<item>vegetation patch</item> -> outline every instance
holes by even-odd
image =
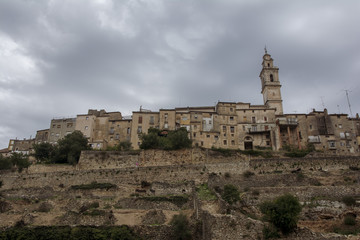
[[[102,227],[84,226],[75,227],[65,226],[43,226],[41,227],[13,227],[0,232],[0,239],[10,239],[43,240],[61,240],[65,239],[94,240],[116,240],[120,239],[135,240],[140,240],[141,238],[134,233],[129,227],[125,226]]]
[[[346,196],[342,198],[342,202],[345,203],[346,206],[355,206],[356,204],[356,199],[352,196]]]
[[[93,182],[89,184],[73,185],[71,187],[71,189],[79,190],[77,189],[83,190],[100,189],[105,189],[107,190],[112,188],[116,188],[116,186],[115,184],[107,183],[101,183]]]
[[[279,230],[280,230],[285,234],[292,232],[296,228],[298,219],[299,219],[299,215],[301,211],[301,206],[297,198],[289,194],[284,195],[277,198],[273,201],[269,201],[263,202],[260,206],[261,211],[264,215],[265,219],[271,223]]]
[[[185,194],[183,195],[178,195],[160,196],[148,196],[140,197],[138,198],[146,201],[157,202],[170,202],[180,207],[187,203],[189,200],[189,196]]]
[[[17,167],[19,172],[23,172],[21,171],[25,168],[28,168],[31,164],[28,158],[28,156],[21,153],[19,153],[13,152],[11,156],[7,157],[3,157],[0,153],[0,170],[8,170],[14,168],[12,167]],[[0,186],[1,187],[2,185],[2,180]]]
[[[186,128],[181,128],[177,130],[172,131],[164,130],[162,131],[158,129],[154,128],[149,128],[148,134],[142,134],[141,137],[142,142],[140,146],[141,149],[156,149],[171,150],[175,150],[185,148],[189,148],[192,146],[192,142],[189,138]]]
[[[201,185],[196,188],[197,194],[198,192],[199,199],[206,201],[212,201],[217,199],[217,198],[214,192],[210,189],[209,188],[207,184],[206,183]]]
[[[230,204],[232,204],[238,202],[240,199],[240,194],[239,190],[233,185],[229,184],[224,186],[224,190],[222,194],[222,198],[227,202]]]
[[[175,237],[175,239],[180,240],[184,240],[191,239],[191,234],[188,220],[187,219],[186,215],[185,215],[181,213],[178,215],[174,215],[170,223],[173,229]]]
[[[256,174],[248,170],[244,172],[243,175],[245,178],[249,178],[254,175]]]

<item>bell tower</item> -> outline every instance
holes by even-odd
[[[276,108],[275,115],[283,115],[283,108],[282,104],[281,91],[280,92],[281,85],[279,81],[279,76],[278,74],[279,68],[273,65],[273,60],[270,54],[267,53],[267,50],[265,46],[265,53],[263,57],[262,68],[261,72],[259,76],[261,80],[262,86],[262,90],[261,92],[263,96],[264,104],[269,108]]]

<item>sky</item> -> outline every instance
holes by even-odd
[[[159,109],[192,106],[213,106],[219,101],[248,102],[252,104],[263,104],[259,74],[265,45],[279,71],[284,113],[309,113],[314,108],[318,110],[328,109],[329,113],[350,113],[345,90],[349,90],[349,98],[353,115],[360,112],[360,0],[305,0],[299,1],[277,0],[56,0],[0,0],[0,149],[7,147],[9,139],[34,137],[37,130],[49,128],[51,119],[87,114],[88,109],[104,109],[108,111],[119,111],[126,116],[142,107],[154,111]]]

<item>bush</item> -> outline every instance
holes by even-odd
[[[354,216],[346,216],[344,219],[344,224],[347,225],[352,226],[356,225],[356,220]]]
[[[224,186],[224,190],[222,196],[223,199],[230,204],[236,203],[236,202],[240,200],[240,193],[236,187],[232,185],[229,184]]]
[[[199,199],[203,200],[208,201],[216,200],[217,198],[213,191],[211,191],[206,183],[204,183],[196,188],[197,194],[198,192]]]
[[[243,174],[243,175],[245,178],[249,178],[254,175],[255,175],[253,172],[249,171],[245,171]]]
[[[74,185],[70,187],[73,189],[80,189],[84,190],[97,189],[105,189],[107,190],[111,188],[116,188],[116,186],[115,184],[107,183],[101,183],[93,182],[89,184]]]
[[[356,199],[354,197],[350,196],[346,196],[342,198],[342,202],[344,202],[346,206],[355,206],[356,204]]]
[[[289,194],[287,194],[277,198],[273,201],[267,201],[261,204],[260,207],[261,212],[265,215],[265,218],[272,223],[276,227],[284,233],[286,234],[292,231],[296,228],[299,215],[301,211],[301,206],[297,198]]]
[[[184,240],[191,239],[191,235],[189,225],[189,223],[186,216],[184,214],[180,213],[179,215],[174,215],[170,223],[174,231],[176,237],[175,238],[175,239],[180,240]]]
[[[280,236],[277,230],[277,229],[272,226],[265,226],[264,225],[263,232],[264,239],[272,239],[279,238]]]

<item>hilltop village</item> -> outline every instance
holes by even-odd
[[[360,119],[357,113],[355,118],[351,118],[346,114],[329,114],[326,109],[319,111],[314,110],[307,114],[285,114],[283,110],[281,92],[281,84],[279,78],[279,68],[274,65],[273,57],[265,51],[263,58],[261,71],[259,76],[261,81],[261,92],[263,96],[264,105],[253,105],[241,102],[219,102],[214,106],[192,107],[182,107],[171,109],[160,109],[156,112],[142,109],[133,112],[131,117],[123,117],[121,112],[107,112],[103,110],[89,110],[87,114],[80,114],[75,118],[52,119],[48,129],[38,130],[35,138],[22,140],[10,139],[8,149],[1,150],[4,153],[15,152],[31,153],[33,144],[45,142],[56,144],[60,139],[76,130],[81,131],[88,139],[90,145],[93,149],[104,150],[125,141],[129,141],[134,149],[139,149],[142,133],[147,133],[149,128],[155,128],[166,131],[170,131],[183,127],[187,129],[189,137],[192,141],[194,146],[205,148],[218,148],[248,150],[253,149],[271,149],[278,152],[284,146],[291,146],[302,150],[312,143],[315,148],[328,154],[343,155],[358,155],[360,140]]]
[[[326,109],[305,114],[283,114],[278,67],[274,67],[272,57],[265,51],[260,75],[264,105],[254,105],[238,102],[218,102],[216,106],[161,109],[157,112],[141,109],[132,113],[132,118],[124,118],[121,113],[92,110],[73,118],[51,120],[50,129],[38,130],[35,139],[10,140],[8,149],[3,150],[1,154],[18,155],[18,159],[9,157],[3,159],[0,171],[0,239],[126,239],[169,240],[180,239],[207,240],[230,239],[242,240],[277,239],[352,240],[359,239],[360,229],[360,191],[359,116],[350,119],[346,114],[328,114]],[[21,155],[12,152],[32,153],[34,144],[45,143],[62,145],[62,138],[78,130],[86,137],[93,150],[83,150],[76,164],[57,164],[41,161],[20,168]],[[134,149],[139,149],[142,137],[151,128],[159,129],[161,133],[179,129],[184,128],[195,147],[172,150],[148,149],[137,151],[102,151],[124,142],[130,142]],[[316,148],[304,156],[282,155],[284,148],[307,149],[310,145]],[[225,149],[236,149],[249,151],[230,151]],[[268,156],[254,153],[272,153]],[[264,151],[250,151],[259,149]]]

